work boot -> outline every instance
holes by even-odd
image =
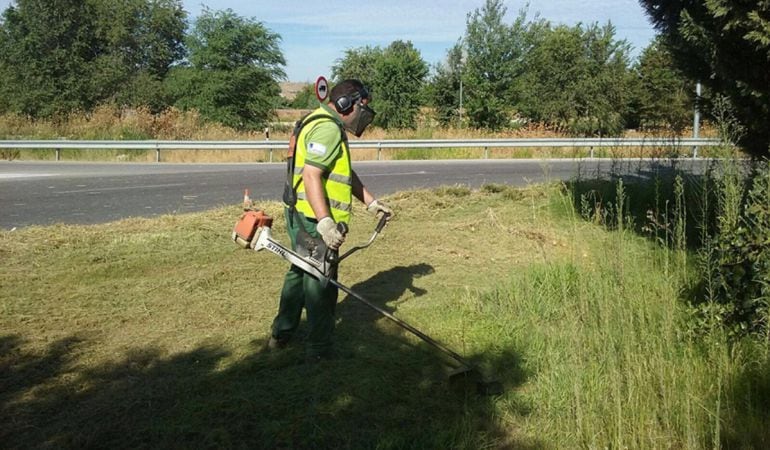
[[[289,342],[288,339],[281,339],[271,336],[268,341],[265,348],[269,351],[275,351],[285,349],[288,345]]]

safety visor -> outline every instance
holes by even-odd
[[[362,87],[358,92],[358,100],[369,99],[370,102],[371,100],[371,95],[366,87]]]

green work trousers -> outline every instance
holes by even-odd
[[[317,279],[303,271],[298,267],[292,265],[285,277],[280,299],[279,311],[272,324],[272,336],[278,340],[289,341],[300,323],[302,308],[306,309],[308,333],[306,350],[309,357],[325,357],[330,356],[335,319],[335,309],[338,297],[338,289],[330,283],[325,286]],[[296,250],[297,233],[301,227],[313,237],[321,238],[316,229],[316,221],[306,218],[302,213],[295,213],[293,221],[289,219],[290,211],[286,207],[284,216],[287,220],[287,229],[291,240],[292,248]]]

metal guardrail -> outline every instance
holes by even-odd
[[[655,138],[539,138],[517,139],[442,139],[420,140],[358,140],[350,141],[350,149],[377,149],[377,160],[381,159],[381,149],[410,148],[484,148],[484,157],[487,158],[489,149],[517,147],[522,148],[557,147],[590,148],[590,158],[594,157],[593,148],[641,147],[676,147],[693,149],[693,157],[697,157],[697,147],[722,145],[719,139],[697,138]],[[56,161],[60,160],[60,152],[64,149],[100,149],[114,150],[121,149],[144,150],[156,150],[156,162],[161,161],[160,154],[161,150],[270,150],[269,161],[273,161],[273,150],[285,150],[288,146],[288,141],[174,141],[149,140],[104,141],[98,140],[0,140],[0,148],[21,149],[56,149]]]

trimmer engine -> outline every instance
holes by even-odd
[[[236,223],[232,233],[232,240],[244,248],[249,248],[259,251],[265,249],[285,259],[325,283],[334,273],[339,259],[337,252],[328,249],[322,239],[314,238],[304,231],[297,234],[297,251],[288,248],[272,238],[271,230],[273,219],[262,210],[249,208],[245,210],[240,220]]]

